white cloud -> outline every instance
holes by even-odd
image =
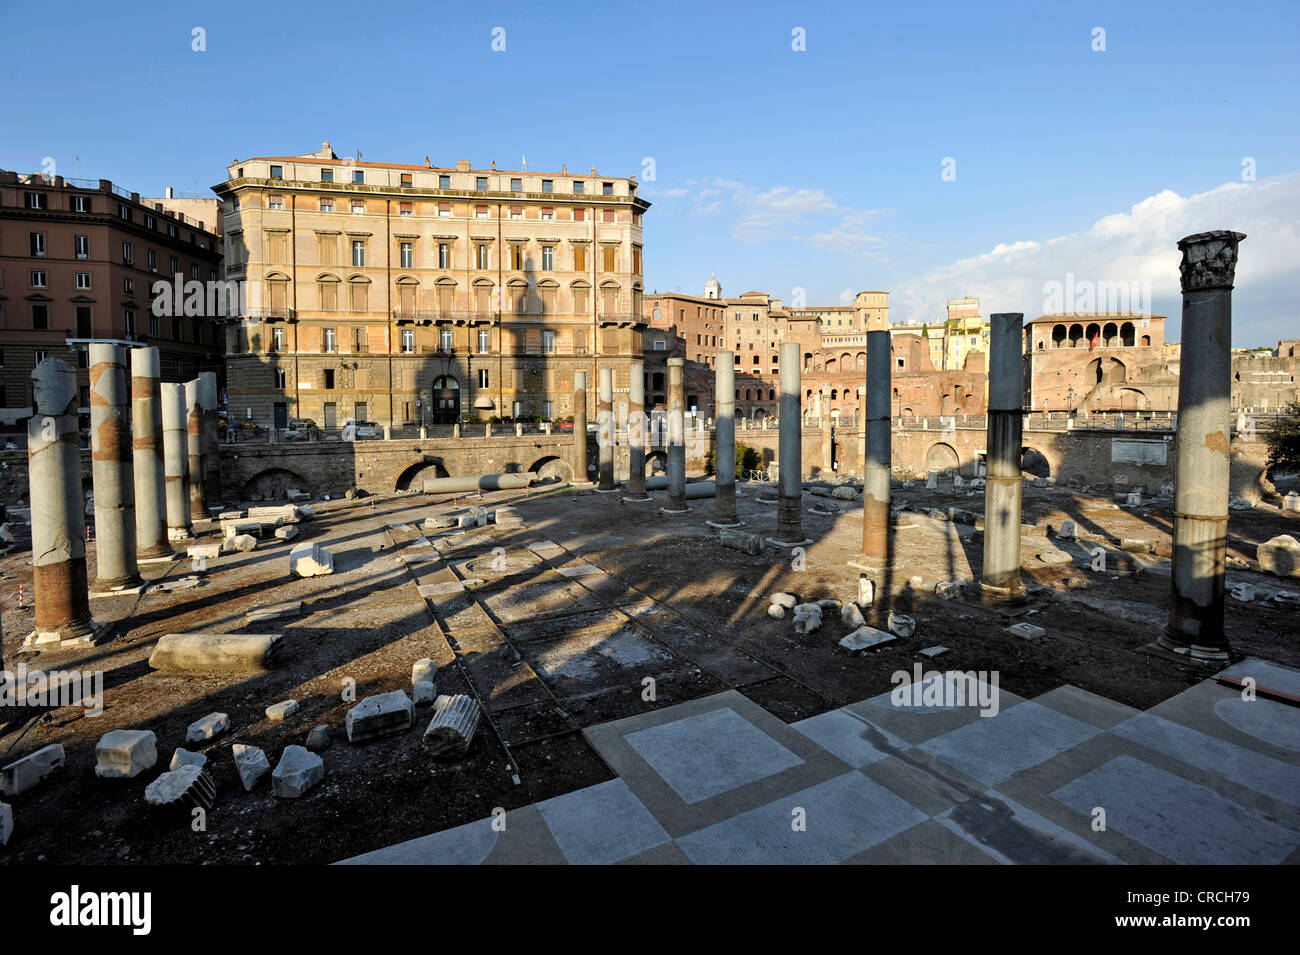
[[[930,320],[942,314],[946,299],[964,294],[980,297],[983,312],[1024,311],[1027,321],[1045,312],[1044,284],[1052,282],[1064,283],[1069,272],[1077,282],[1150,283],[1154,312],[1170,316],[1170,339],[1177,340],[1181,301],[1177,241],[1189,234],[1228,228],[1248,234],[1241,246],[1234,295],[1234,345],[1268,344],[1277,338],[1296,334],[1297,326],[1293,275],[1300,251],[1300,172],[1252,183],[1229,183],[1186,198],[1168,189],[1135,203],[1128,212],[1105,215],[1085,231],[1045,239],[1002,242],[988,252],[936,268],[895,288],[890,316],[894,321]]]
[[[663,195],[670,198],[679,198],[687,195],[689,190],[683,187],[675,187],[664,190]]]

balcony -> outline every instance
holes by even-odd
[[[290,308],[273,308],[263,309],[250,309],[244,317],[252,321],[264,321],[268,323],[272,323],[288,321],[293,322],[297,321],[297,311]]]

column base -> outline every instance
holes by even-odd
[[[112,634],[112,625],[107,623],[92,623],[87,627],[80,627],[48,631],[35,630],[26,637],[23,645],[25,649],[34,649],[45,652],[76,648],[86,648],[96,646],[107,641]]]
[[[896,569],[897,562],[893,560],[886,560],[872,557],[868,555],[861,555],[846,562],[849,567],[866,573],[870,575],[885,575]]]
[[[146,584],[142,580],[138,582],[132,582],[115,585],[105,582],[95,581],[88,595],[89,599],[97,599],[136,595],[140,594],[144,591]]]
[[[168,563],[181,558],[181,555],[173,551],[168,547],[165,552],[149,555],[137,554],[137,565],[150,565]]]
[[[704,522],[709,526],[716,529],[733,528],[743,526],[744,522],[738,520],[734,522],[722,522],[707,520]]]
[[[783,541],[771,537],[767,537],[766,542],[778,547],[787,548],[791,548],[804,546],[813,543],[812,539],[806,539],[794,541]]]
[[[596,487],[595,489],[597,493],[608,494],[618,493],[620,489],[616,486],[608,488]]]
[[[675,516],[690,513],[689,508],[674,509],[661,507],[659,509],[661,514],[670,515]]]
[[[622,499],[624,503],[640,503],[651,502],[654,500],[650,497],[647,496],[643,497],[639,497],[633,498],[625,497]]]
[[[1179,659],[1192,661],[1208,666],[1227,665],[1231,659],[1227,647],[1210,647],[1187,643],[1177,631],[1167,630],[1147,647],[1167,654],[1171,654]]]
[[[1006,605],[1015,605],[1027,602],[1029,598],[1022,584],[1018,582],[1014,585],[1001,586],[989,584],[981,581],[979,585],[981,601],[989,603],[996,603]]]

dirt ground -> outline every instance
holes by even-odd
[[[581,735],[580,728],[733,687],[789,723],[890,690],[890,674],[922,661],[926,669],[997,670],[1002,689],[1030,697],[1067,683],[1146,709],[1206,677],[1207,670],[1144,649],[1162,632],[1167,613],[1170,562],[1158,555],[1173,525],[1168,501],[1129,507],[1064,488],[1025,487],[1022,563],[1032,599],[1010,610],[980,603],[976,587],[949,601],[927,591],[935,581],[978,580],[982,545],[979,527],[924,513],[955,507],[983,517],[983,494],[949,486],[895,488],[894,503],[909,505],[894,521],[892,587],[879,593],[867,621],[882,627],[889,609],[916,617],[916,633],[861,656],[848,655],[837,643],[850,629],[835,614],[806,638],[766,614],[769,593],[854,600],[859,571],[847,565],[861,546],[861,504],[805,492],[803,553],[767,546],[759,557],[724,548],[710,526],[713,502],[692,500],[689,515],[661,515],[662,493],[651,503],[623,502],[622,495],[544,487],[456,501],[417,494],[350,502],[313,502],[318,516],[299,525],[303,539],[330,546],[336,573],[303,581],[288,576],[288,542],[264,539],[255,551],[213,560],[194,589],[92,601],[96,620],[115,623],[115,637],[94,649],[38,654],[21,648],[32,627],[30,550],[21,545],[0,560],[6,666],[104,672],[104,712],[92,717],[81,707],[0,709],[0,765],[57,741],[68,751],[65,770],[14,800],[15,834],[0,863],[325,863],[470,821],[613,778]],[[434,761],[419,744],[432,707],[418,706],[412,729],[354,747],[342,732],[346,711],[367,694],[410,688],[411,664],[424,656],[438,662],[437,692],[477,695],[488,716],[464,760]],[[195,677],[153,671],[146,662],[159,636],[186,631],[284,634],[282,663],[259,676]],[[240,785],[229,748],[237,741],[263,747],[271,763],[319,723],[333,727],[324,781],[299,800],[274,799],[266,778],[249,794]],[[180,746],[207,754],[219,795],[202,831],[149,811],[142,794]],[[1234,651],[1300,667],[1293,608],[1272,600],[1228,598],[1227,629]],[[1300,532],[1298,517],[1267,504],[1231,514],[1229,587],[1246,581],[1264,592],[1300,591],[1300,584],[1249,570],[1257,545],[1277,534]],[[103,781],[93,774],[95,743],[105,731],[140,727],[158,734],[158,765],[133,780]],[[516,507],[525,527],[427,533],[433,547],[421,545],[421,519],[508,503]],[[745,530],[772,535],[777,510],[758,486],[742,486],[738,503]],[[213,711],[229,714],[231,731],[202,744],[184,744],[186,726]],[[305,604],[299,617],[248,625],[243,616],[252,607],[300,600]],[[1146,538],[1157,552],[1126,556],[1140,572],[1114,573],[1121,538]],[[423,598],[420,585],[468,580],[465,593]],[[265,707],[292,697],[301,709],[281,724],[267,720]],[[188,561],[143,570],[151,581],[188,576]],[[1115,545],[1108,571],[1092,571],[1090,550],[1106,540]],[[1066,543],[1046,535],[1070,519],[1091,539]],[[1020,620],[1047,628],[1047,636],[1029,641],[1005,629]],[[1037,554],[1061,548],[1075,557],[1069,565],[1046,565]],[[949,650],[931,661],[917,651],[937,644]],[[525,546],[545,539],[559,546],[532,551]],[[29,606],[14,607],[20,580]]]

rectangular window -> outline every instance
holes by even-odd
[[[286,370],[278,368],[274,370],[274,376],[275,388],[282,389],[286,388]]]
[[[602,248],[602,271],[607,272],[616,272],[616,267],[617,247],[607,246]]]
[[[82,338],[94,338],[94,333],[90,308],[86,306],[78,306],[75,311],[77,330],[77,337]]]
[[[439,174],[439,189],[447,189],[451,188],[451,179],[449,174]]]
[[[451,202],[438,202],[438,217],[450,217],[452,214]]]
[[[149,321],[149,336],[153,338],[158,338],[160,335],[160,318],[151,314]]]
[[[445,327],[439,330],[439,351],[446,353],[451,352],[453,348],[453,329]]]
[[[147,250],[147,266],[150,271],[155,273],[158,271],[157,266],[157,255],[156,250]]]
[[[553,180],[547,179],[542,179],[542,192],[548,194],[553,192]]]
[[[413,268],[413,243],[409,242],[400,242],[400,268],[407,269]]]
[[[337,349],[336,332],[335,328],[327,328],[323,330],[323,344],[325,353],[335,353]]]
[[[322,197],[320,200],[320,211],[332,213],[334,210],[334,199],[331,197]]]
[[[332,169],[324,168],[320,172],[320,180],[323,182],[327,182],[332,183],[334,180],[334,174]]]
[[[547,245],[542,247],[542,271],[554,271],[554,247]]]
[[[487,177],[483,176],[476,177],[476,191],[487,191],[488,185]]]
[[[541,220],[548,221],[554,220],[554,208],[542,208],[540,215]]]
[[[412,354],[415,350],[415,334],[413,329],[403,329],[401,332],[401,352],[407,354]]]
[[[543,354],[555,354],[555,332],[552,330],[543,330],[542,335],[542,350]]]
[[[77,272],[75,275],[75,288],[81,290],[89,290],[91,287],[91,273],[85,272]]]
[[[357,184],[364,184],[364,174],[363,170],[354,170],[352,174],[352,183]]]
[[[438,268],[443,269],[447,269],[451,268],[450,259],[450,243],[441,241],[438,245]]]
[[[638,246],[633,246],[633,273],[640,275],[642,272],[642,249]]]
[[[509,212],[509,217],[513,220],[524,218],[523,206],[511,206]]]
[[[576,245],[573,247],[574,265],[574,271],[583,272],[587,271],[587,249],[585,245]]]
[[[578,222],[586,221],[585,216],[585,209],[581,208],[575,208],[573,211],[573,221]]]
[[[78,234],[74,236],[74,256],[78,259],[84,259],[88,258],[89,252],[89,239],[88,235]]]
[[[134,280],[131,278],[123,278],[123,293],[129,295],[134,294]]]
[[[485,270],[489,268],[489,260],[488,245],[485,243],[479,243],[475,245],[475,268]]]
[[[268,196],[268,209],[273,210],[283,210],[284,206],[284,199],[282,195],[273,195]]]
[[[26,192],[27,208],[32,209],[43,210],[47,208],[47,198],[46,194],[39,192]]]
[[[44,257],[46,249],[44,233],[34,232],[29,234],[29,249],[31,257]]]
[[[602,221],[606,223],[612,223],[616,221],[616,214],[614,210],[610,209],[602,210]]]
[[[363,200],[355,199],[351,201],[351,213],[355,215],[364,213],[365,209]]]
[[[352,263],[353,267],[365,267],[365,244],[364,240],[353,240],[352,245]]]
[[[274,179],[283,179],[283,167],[280,165],[276,165],[272,164],[269,169],[269,178]]]
[[[572,190],[574,194],[584,194],[585,190],[585,186],[584,182],[575,180],[572,184]]]
[[[323,369],[323,387],[328,390],[333,390],[335,386],[335,373],[333,369]],[[329,418],[334,416],[331,414],[327,414],[325,423],[328,428],[330,425]],[[333,410],[333,405],[327,405],[327,409],[332,412]]]
[[[488,369],[480,368],[478,371],[478,387],[485,389],[490,387],[489,380],[489,374]]]
[[[409,173],[400,173],[400,185],[405,186],[413,186],[413,174]]]
[[[47,288],[47,272],[44,270],[33,270],[29,272],[29,283],[31,288]]]
[[[48,330],[49,326],[49,306],[42,304],[35,304],[31,305],[32,323],[33,330]]]
[[[123,314],[124,324],[124,331],[129,336],[135,336],[135,312],[131,309],[125,309]]]
[[[174,275],[178,274],[180,269],[179,262],[176,256],[171,256],[169,260],[169,275]]]
[[[478,354],[488,354],[490,346],[490,333],[488,329],[478,329]]]
[[[413,203],[408,201],[399,203],[399,216],[409,216],[413,214]]]
[[[277,352],[283,351],[284,347],[284,329],[277,326],[272,328],[272,338],[271,345],[272,351]]]
[[[475,207],[475,217],[481,219],[486,219],[489,215],[489,207],[485,205],[479,205]]]
[[[524,246],[521,244],[513,244],[510,246],[511,270],[519,271],[524,268]]]
[[[74,195],[71,201],[71,207],[72,211],[80,213],[88,213],[92,211],[90,196]]]
[[[513,192],[523,192],[522,179],[518,178],[512,178],[510,181],[510,190]]]

